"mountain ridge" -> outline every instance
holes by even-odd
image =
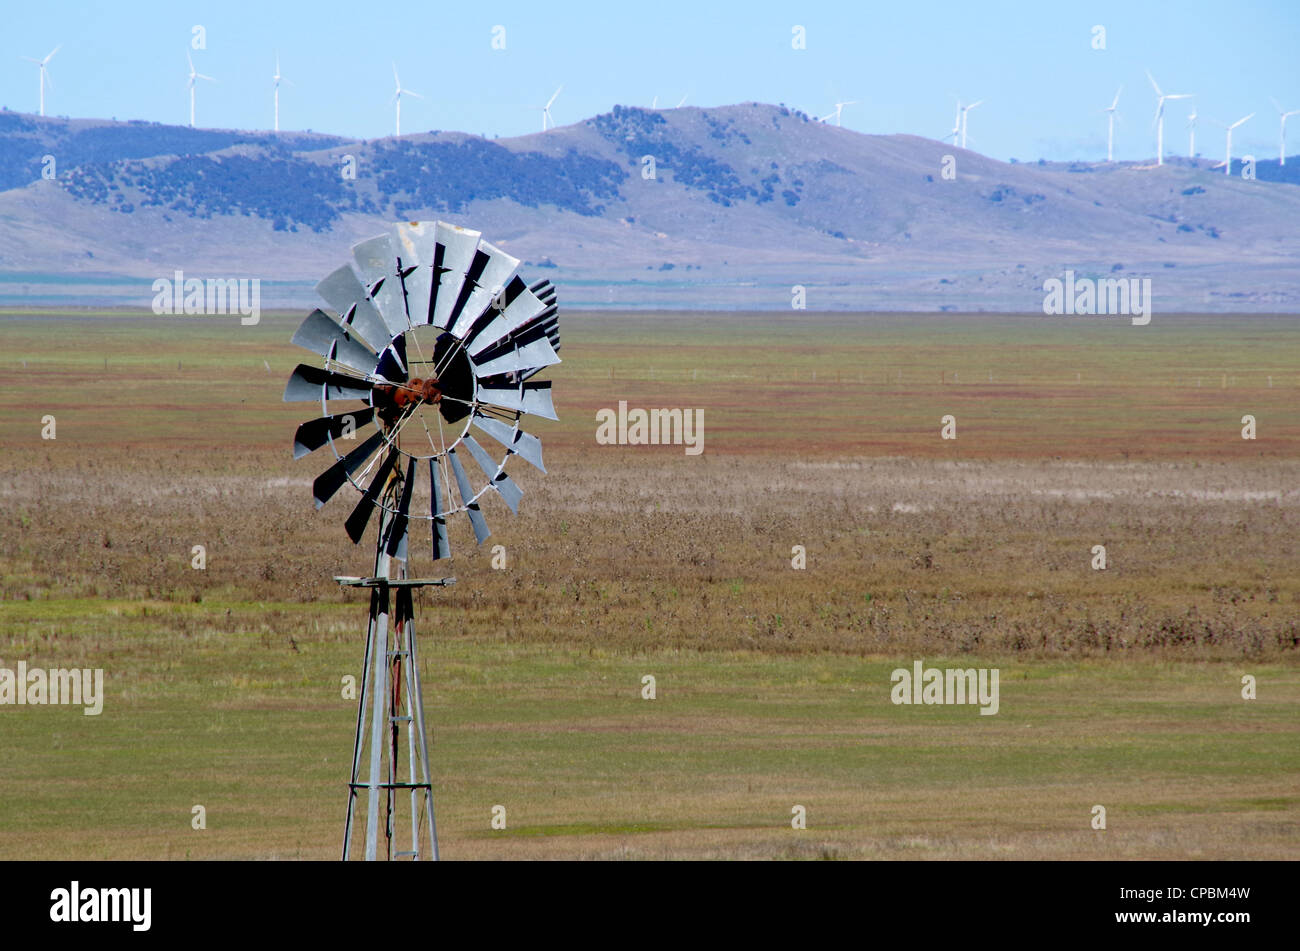
[[[799,284],[811,309],[1034,310],[1041,308],[1043,281],[1064,272],[1152,277],[1163,310],[1300,310],[1300,228],[1300,163],[1257,162],[1253,182],[1214,171],[1207,160],[1170,160],[1160,168],[1144,163],[1005,163],[914,135],[867,135],[819,122],[786,107],[746,103],[732,106],[654,110],[625,107],[546,132],[497,140],[456,132],[425,132],[368,141],[315,134],[200,130],[135,122],[47,119],[0,112],[0,237],[0,275],[64,274],[122,279],[170,275],[174,269],[284,282],[285,304],[311,304],[310,284],[347,258],[349,246],[394,220],[439,217],[479,230],[555,282],[568,303],[649,306],[789,308]],[[129,283],[124,290],[77,293],[133,299]],[[51,155],[55,178],[41,178]],[[28,281],[48,292],[52,280]]]

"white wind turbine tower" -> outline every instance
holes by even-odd
[[[959,106],[960,130],[961,141],[960,147],[965,150],[967,146],[967,115],[969,111],[982,104],[985,100],[979,100],[963,107]]]
[[[1118,90],[1111,105],[1103,110],[1108,116],[1108,137],[1107,162],[1113,162],[1113,141],[1114,123],[1117,116],[1117,106],[1122,90],[1122,85]]]
[[[833,117],[836,127],[842,126],[842,110],[845,106],[857,104],[857,101],[846,101],[844,102],[836,102],[834,105],[834,111],[826,116],[820,118],[820,122],[826,122]]]
[[[953,146],[956,147],[959,141],[962,112],[961,100],[957,100],[957,110],[953,128],[950,133],[941,138],[940,142],[951,138]]]
[[[396,65],[394,62],[393,67],[396,89],[394,96],[392,100],[396,104],[395,127],[395,135],[401,136],[400,128],[401,98],[404,94],[410,96],[417,98],[424,98],[419,94],[403,88],[400,79]]]
[[[1233,130],[1240,126],[1253,117],[1255,113],[1252,113],[1231,124],[1224,126],[1226,133],[1225,156],[1224,166],[1226,175],[1231,175],[1232,137]]]
[[[212,77],[197,73],[189,53],[187,49],[187,61],[189,65],[188,83],[190,103],[190,120],[189,124],[192,129],[195,125],[195,92],[196,80],[199,79],[216,82]]]
[[[1147,75],[1158,97],[1158,101],[1154,121],[1157,128],[1157,165],[1163,165],[1163,123],[1165,102],[1180,99],[1192,98],[1192,94],[1164,94],[1154,79],[1149,70],[1147,70]]]
[[[1188,117],[1189,139],[1189,157],[1194,159],[1196,156],[1195,145],[1196,123],[1198,116],[1195,107]]]
[[[1300,115],[1300,110],[1284,111],[1281,105],[1275,99],[1270,99],[1280,115],[1280,132],[1279,165],[1285,166],[1285,128],[1287,118],[1291,116]]]
[[[49,62],[62,46],[58,46],[45,57],[39,60],[28,57],[21,57],[26,61],[38,64],[39,80],[39,115],[44,117],[44,93],[47,81],[52,89],[52,82],[49,81],[47,73],[47,66]]]
[[[274,124],[273,128],[275,132],[279,132],[279,118],[278,95],[281,82],[293,85],[293,83],[281,74],[278,53],[276,56],[276,67],[274,76],[272,77],[274,86]]]
[[[542,132],[547,130],[549,121],[551,128],[555,124],[550,112],[550,108],[554,103],[558,97],[563,87],[562,83],[544,106],[534,106],[542,112]],[[654,100],[657,104],[657,95]]]

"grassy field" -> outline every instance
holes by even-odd
[[[445,857],[1287,857],[1300,845],[1300,551],[1300,319],[1159,317],[1146,329],[1109,321],[998,316],[658,314],[566,315],[556,400],[560,423],[539,422],[549,474],[511,469],[526,494],[517,519],[499,502],[484,507],[509,567],[495,572],[462,525],[453,533],[455,588],[422,598],[417,610]],[[298,317],[272,314],[253,328],[228,319],[0,314],[0,665],[104,667],[109,694],[99,718],[72,708],[0,707],[0,857],[331,858],[337,854],[355,707],[340,697],[340,679],[360,668],[366,606],[329,579],[368,568],[342,531],[347,501],[313,512],[309,483],[326,462],[290,458],[291,432],[310,412],[278,401],[289,369],[312,358],[287,343]],[[893,706],[888,672],[920,658],[929,666],[999,667],[1002,708]],[[595,412],[618,404],[703,409],[706,448],[596,446]],[[507,830],[488,828],[492,805],[508,807]],[[642,675],[657,677],[658,700],[640,699]],[[207,807],[208,830],[190,829],[192,805]],[[956,416],[958,439],[939,439],[942,415]],[[808,830],[789,828],[794,804],[807,807]],[[1258,678],[1259,699],[1240,698],[1244,674]],[[1108,808],[1107,831],[1089,827],[1095,804]],[[207,570],[190,568],[192,545],[207,547]],[[1257,418],[1258,440],[1241,439],[1242,415]],[[1096,544],[1107,547],[1107,571],[1089,567]],[[40,439],[44,415],[57,417],[57,439]],[[807,548],[807,570],[791,569],[793,545]]]

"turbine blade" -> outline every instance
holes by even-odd
[[[375,432],[364,443],[337,461],[313,482],[313,492],[316,508],[320,509],[338,490],[347,480],[384,442],[384,432]]]
[[[385,489],[388,478],[400,454],[396,447],[391,447],[366,490],[345,523],[347,533],[354,543],[359,543],[377,506],[376,501],[380,493]]]
[[[351,267],[343,265],[316,285],[316,293],[343,316],[343,323],[359,333],[374,350],[378,351],[388,344],[393,336],[377,310],[373,305]]]
[[[350,424],[353,431],[372,422],[374,414],[374,407],[366,407],[353,412],[326,416],[302,423],[297,429],[294,439],[294,458],[298,459],[325,445],[331,438],[337,440],[343,438],[343,432]]]
[[[518,505],[523,493],[503,470],[504,462],[499,466],[481,445],[469,433],[462,436],[462,442],[493,487],[503,499],[514,514],[518,514]]]
[[[478,387],[478,397],[482,402],[506,409],[514,409],[518,412],[540,416],[546,420],[559,420],[555,413],[555,405],[551,399],[551,381],[522,383],[514,387],[496,387],[484,386]]]
[[[453,447],[447,454],[451,464],[463,505],[470,520],[477,541],[480,545],[491,534],[477,501],[473,501],[474,495],[467,475],[456,451]]]
[[[416,458],[410,458],[408,464],[397,512],[391,521],[388,538],[385,550],[388,555],[405,562],[407,558],[409,523],[409,511],[416,469]]]
[[[524,346],[512,349],[504,354],[475,367],[475,373],[480,379],[505,373],[517,372],[554,365],[562,362],[547,339],[543,337]]]
[[[316,309],[307,317],[292,338],[292,343],[348,366],[362,373],[368,373],[374,369],[378,357],[320,309]]]
[[[395,383],[404,383],[409,379],[406,349],[406,339],[404,335],[395,337],[391,345],[385,349],[379,357],[378,363],[375,369],[375,374]]]
[[[527,382],[514,386],[480,386],[477,398],[484,403],[553,420],[559,420],[554,410],[551,389],[551,380],[541,382]]]
[[[515,277],[506,287],[507,306],[472,338],[467,347],[467,351],[471,357],[477,356],[489,347],[497,344],[513,332],[540,316],[547,309],[547,304],[526,287],[522,279]]]
[[[368,399],[373,386],[370,382],[339,373],[301,363],[293,372],[286,386],[283,397],[285,402],[345,399]]]
[[[438,222],[435,229],[436,247],[432,270],[430,324],[443,329],[448,327],[463,284],[465,274],[473,263],[481,233],[442,222]]]
[[[513,453],[517,454],[544,473],[546,472],[542,459],[541,442],[537,437],[519,430],[515,427],[501,421],[476,412],[472,420],[475,425]]]
[[[521,262],[488,242],[480,240],[473,262],[464,282],[453,314],[455,321],[451,329],[452,334],[463,339],[475,322],[487,309],[497,295],[503,292],[514,277]]]
[[[430,292],[433,276],[432,265],[435,253],[435,224],[427,222],[403,222],[396,225],[396,238],[404,275],[402,281],[405,289],[408,312],[412,326],[428,325],[429,317]]]
[[[429,458],[431,493],[431,523],[433,560],[451,557],[447,535],[445,520],[446,507],[439,472],[439,467],[435,458]]]
[[[371,291],[370,295],[390,334],[390,338],[406,331],[409,325],[399,279],[397,275],[397,256],[392,234],[386,233],[359,243],[352,248],[360,278]]]

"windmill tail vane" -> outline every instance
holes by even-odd
[[[412,588],[453,584],[454,578],[408,579],[410,524],[428,522],[428,551],[435,563],[451,560],[449,528],[462,515],[480,545],[490,534],[482,504],[495,494],[516,514],[524,492],[505,470],[513,455],[545,473],[540,440],[522,428],[526,415],[556,420],[550,381],[531,378],[560,362],[557,293],[546,279],[528,285],[518,273],[521,261],[485,240],[479,232],[439,221],[402,223],[353,247],[353,260],[324,277],[315,290],[333,312],[313,309],[295,333],[292,342],[322,357],[322,365],[299,364],[286,383],[284,401],[318,403],[321,415],[299,425],[293,439],[295,460],[328,447],[333,461],[313,480],[313,499],[318,510],[349,484],[358,496],[344,526],[353,543],[359,543],[379,510],[373,577],[337,576],[339,584],[371,589],[370,615],[342,856],[350,858],[357,796],[368,792],[364,857],[407,858],[437,858],[437,842],[415,639]],[[395,839],[403,810],[410,820],[410,848]]]

